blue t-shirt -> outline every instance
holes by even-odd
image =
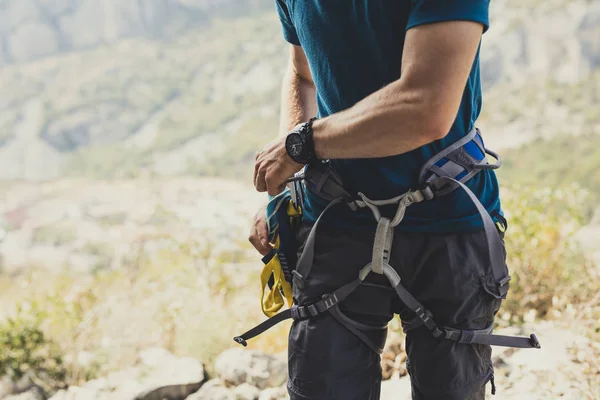
[[[318,116],[324,117],[348,108],[372,93],[400,78],[402,54],[406,30],[422,24],[453,20],[467,20],[482,23],[487,30],[489,0],[275,0],[285,39],[292,44],[302,47],[308,59],[317,94]],[[444,138],[405,154],[383,158],[331,160],[332,165],[340,175],[346,189],[351,193],[363,192],[370,199],[384,199],[396,196],[416,187],[421,166],[435,154],[467,134],[472,129],[481,109],[482,101],[478,52],[468,79],[457,116],[448,135]],[[474,205],[462,190],[456,190],[449,195],[410,206],[402,223],[398,226],[398,230],[426,232],[452,232],[478,230],[482,225]],[[499,189],[494,171],[481,171],[466,184],[478,197],[491,214],[500,213]],[[374,218],[368,209],[355,212],[341,205],[330,210],[325,218],[326,223],[349,228],[355,227],[375,226]],[[308,192],[305,201],[304,218],[310,222],[316,219],[328,202]],[[395,209],[389,208],[383,212],[392,217]]]

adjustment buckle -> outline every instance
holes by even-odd
[[[337,304],[338,303],[338,299],[336,295],[335,295],[326,294],[322,296],[322,299],[327,310],[331,308]]]
[[[448,334],[448,333],[445,328],[441,327],[440,327],[436,325],[431,331],[434,338],[446,337]]]
[[[418,188],[417,191],[420,192],[423,197],[423,200],[428,201],[428,200],[432,200],[435,196],[435,195],[430,182],[426,182]]]

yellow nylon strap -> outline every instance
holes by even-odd
[[[292,287],[290,283],[286,281],[281,264],[280,260],[277,253],[270,261],[266,263],[261,273],[261,305],[263,313],[268,317],[273,317],[284,305],[285,301],[290,308],[293,304],[293,300]],[[287,214],[290,219],[290,223],[294,223],[301,215],[302,211],[300,207],[295,207],[292,201],[288,202]],[[278,235],[272,244],[275,249],[279,249],[280,244]],[[273,277],[274,285],[269,290],[268,283],[272,275]]]
[[[267,263],[266,263],[261,273],[261,283],[262,287],[261,294],[261,304],[263,313],[268,317],[271,317],[277,313],[284,305],[284,295],[289,307],[293,305],[292,288],[289,282],[286,282],[278,255],[277,254]],[[269,291],[268,283],[272,274],[273,276],[274,284]],[[279,238],[276,239],[275,248],[279,248]]]

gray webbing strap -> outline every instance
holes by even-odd
[[[314,249],[316,233],[318,227],[323,217],[330,208],[342,201],[343,199],[339,198],[333,200],[327,205],[313,225],[306,240],[302,253],[297,263],[297,268],[292,272],[294,276],[294,284],[301,288],[304,286],[304,282],[310,273],[311,271],[314,260]]]
[[[419,178],[419,182],[424,182],[426,175],[430,168],[443,158],[449,156],[447,155],[451,153],[460,148],[466,144],[474,138],[479,131],[475,127],[465,136],[459,140],[455,142],[435,155],[424,164],[420,171]]]
[[[492,270],[493,275],[496,281],[500,286],[504,286],[510,279],[507,273],[504,262],[504,257],[502,253],[503,245],[495,224],[490,215],[474,193],[464,184],[453,178],[447,177],[440,177],[435,181],[443,181],[455,184],[462,188],[475,206],[483,223],[488,249],[488,260]]]
[[[378,221],[374,243],[372,257],[372,272],[379,274],[383,274],[383,263],[388,261],[391,248],[391,244],[388,238],[392,239],[393,230],[390,230],[390,220],[383,217]]]

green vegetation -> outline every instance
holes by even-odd
[[[600,200],[600,135],[589,134],[576,136],[569,135],[561,136],[550,139],[540,139],[516,149],[503,152],[505,163],[498,173],[502,181],[514,183],[524,187],[570,188],[574,184],[589,191],[588,201],[582,205],[585,211],[584,216],[588,219]]]
[[[53,340],[49,339],[41,328],[41,315],[35,312],[27,311],[19,307],[16,317],[8,319],[0,324],[0,376],[7,376],[16,382],[26,376],[46,389],[56,389],[62,387],[67,379],[67,372],[59,348]]]
[[[249,244],[231,240],[226,247],[220,245],[221,238],[212,238],[208,232],[196,242],[181,243],[169,236],[148,237],[133,249],[126,266],[120,270],[99,269],[92,276],[85,278],[71,276],[67,273],[52,274],[41,270],[31,270],[17,276],[0,275],[1,300],[9,299],[10,306],[2,305],[2,311],[12,317],[0,326],[0,376],[5,368],[13,368],[7,372],[17,378],[33,368],[56,377],[64,385],[77,383],[135,363],[139,350],[154,346],[161,346],[177,354],[191,355],[209,364],[221,352],[231,346],[231,337],[262,319],[257,296],[252,288],[256,286],[256,269],[248,268],[250,261],[259,267],[260,261],[249,249]],[[90,354],[93,361],[88,365],[78,365],[78,355],[83,352]],[[274,343],[262,342],[261,348],[273,349]]]
[[[573,235],[581,226],[584,220],[583,205],[589,201],[587,193],[575,186],[557,190],[543,189],[534,189],[524,186],[514,186],[504,192],[503,207],[508,214],[509,226],[506,237],[507,261],[512,276],[511,287],[508,298],[504,303],[501,311],[508,318],[516,322],[523,321],[526,315],[532,313],[539,318],[556,317],[576,308],[586,306],[600,290],[600,272],[587,260],[574,240]],[[600,329],[600,324],[593,328]],[[600,314],[600,308],[595,311]]]
[[[58,246],[73,243],[77,237],[76,229],[72,224],[66,223],[58,223],[39,227],[33,231],[32,240],[31,238],[33,244],[41,245]]]

